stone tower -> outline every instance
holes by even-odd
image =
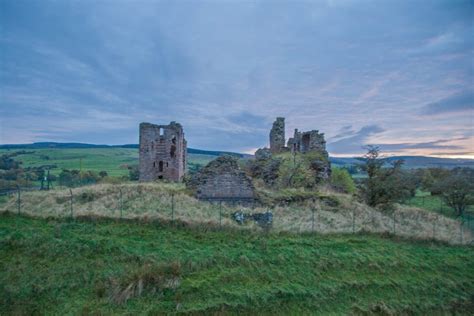
[[[270,132],[270,149],[272,153],[278,153],[282,152],[285,146],[285,118],[281,117],[277,117],[276,121],[273,124],[272,128]]]
[[[153,181],[159,179],[166,179],[172,181],[181,181],[186,171],[187,157],[187,143],[184,137],[183,127],[178,123],[172,122],[168,125],[158,125],[147,123],[140,123],[139,150],[139,181]]]

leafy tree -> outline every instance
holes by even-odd
[[[301,187],[311,188],[315,187],[317,183],[317,179],[315,176],[314,171],[310,165],[311,159],[310,155],[300,154],[295,156],[285,155],[280,155],[282,158],[281,162],[278,167],[278,175],[277,182],[280,187],[290,187],[294,188]]]
[[[356,192],[356,187],[354,182],[351,176],[347,170],[348,169],[338,168],[334,168],[332,169],[331,178],[331,182],[332,186],[336,188],[337,190],[352,194]]]
[[[463,216],[467,207],[474,204],[474,178],[472,169],[464,168],[458,168],[451,171],[449,175],[443,179],[438,180],[433,186],[436,191],[439,192],[446,204],[452,208],[457,216]]]
[[[379,147],[375,146],[368,146],[366,155],[362,158],[365,163],[361,165],[361,169],[366,172],[368,177],[363,181],[362,190],[366,203],[371,206],[384,205],[388,205],[394,202],[403,200],[412,194],[409,186],[406,181],[406,175],[402,170],[402,168],[404,161],[402,160],[393,161],[390,167],[384,167],[386,160],[381,157]]]
[[[107,171],[100,171],[99,174],[100,177],[103,178],[108,176],[108,175]]]

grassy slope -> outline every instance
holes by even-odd
[[[154,312],[159,313],[181,311],[207,314],[220,311],[229,312],[288,314],[329,313],[344,314],[363,311],[426,314],[432,311],[457,311],[466,315],[473,308],[474,278],[474,249],[467,247],[454,247],[438,244],[405,242],[364,235],[350,236],[326,236],[264,235],[245,232],[195,230],[163,226],[107,221],[102,222],[84,221],[71,222],[58,220],[32,219],[2,214],[0,221],[0,314],[12,313],[75,314],[96,312],[120,314]],[[177,289],[153,290],[151,271],[159,264],[172,264],[175,268],[179,265],[180,284]],[[141,278],[145,283],[143,292],[122,305],[111,303],[109,296],[114,280],[125,287],[130,283]]]
[[[82,170],[91,170],[99,172],[103,170],[108,172],[109,176],[115,176],[128,175],[128,169],[120,166],[130,164],[138,164],[138,149],[132,148],[82,148],[60,149],[54,148],[52,149],[38,149],[26,150],[30,152],[34,151],[34,153],[20,155],[14,158],[23,162],[23,167],[29,167],[56,164],[58,168],[51,170],[55,174],[59,174],[62,169],[80,169],[82,158]],[[189,162],[203,165],[216,157],[214,156],[199,154],[189,154]],[[0,154],[19,151],[15,149],[10,150],[0,149]],[[47,160],[45,156],[50,157]]]

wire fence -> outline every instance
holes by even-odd
[[[261,204],[254,200],[243,201],[236,199],[216,199],[212,201],[198,201],[186,194],[180,192],[158,191],[147,185],[131,187],[126,185],[106,186],[98,190],[94,187],[51,191],[47,193],[42,191],[35,192],[18,190],[5,196],[6,200],[0,206],[0,210],[36,216],[50,216],[64,218],[75,218],[85,216],[96,216],[112,218],[161,220],[173,223],[181,223],[198,226],[227,227],[270,230],[278,232],[283,231],[301,233],[347,233],[354,234],[363,232],[388,234],[418,239],[445,241],[454,244],[473,244],[474,217],[468,214],[458,218],[449,218],[439,213],[408,208],[400,208],[382,212],[356,204],[346,207],[326,205],[314,200],[304,204],[282,204],[270,206]]]

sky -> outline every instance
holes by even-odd
[[[365,144],[379,145],[385,155],[423,155],[474,158],[474,1],[398,0],[245,1],[241,0],[208,1],[94,0],[68,1],[0,0],[0,144],[25,143],[44,141],[119,144],[138,143],[138,126],[141,121],[162,124],[177,121],[183,125],[189,147],[203,149],[252,153],[256,148],[268,146],[270,126],[277,116],[286,117],[286,137],[291,137],[295,128],[304,131],[315,129],[325,133],[328,151],[334,156],[353,156],[363,154]]]

